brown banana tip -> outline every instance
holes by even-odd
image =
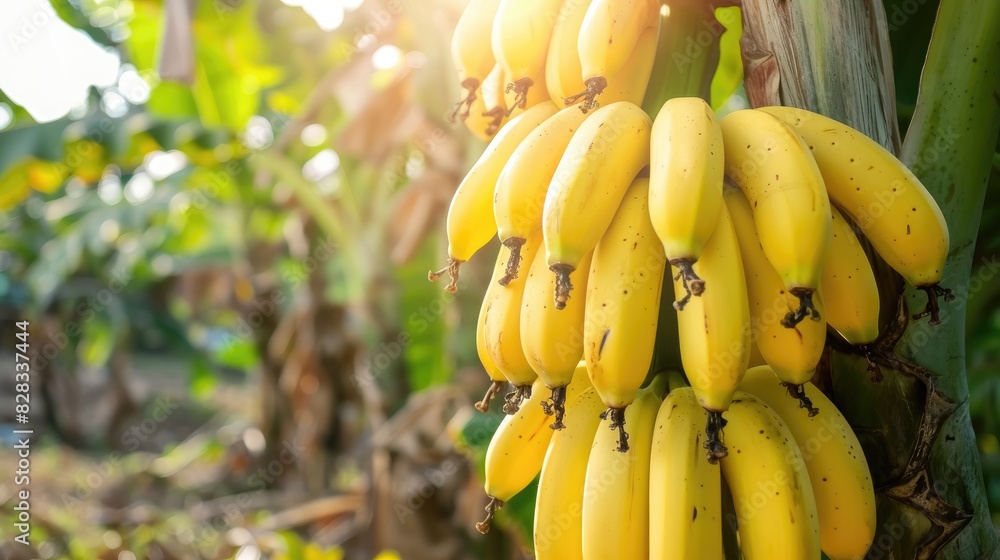
[[[485,508],[487,514],[484,520],[476,523],[476,530],[482,534],[488,533],[491,527],[491,524],[497,510],[503,507],[504,503],[494,497],[490,497],[490,501]]]
[[[602,93],[608,84],[607,80],[601,76],[589,78],[585,81],[586,89],[582,92],[563,98],[564,103],[568,106],[580,102],[580,108],[583,113],[589,112],[599,106],[596,97]]]
[[[799,323],[807,317],[809,317],[813,320],[820,320],[820,314],[816,309],[812,299],[815,290],[804,288],[794,288],[788,291],[800,300],[800,306],[793,312],[787,313],[781,321],[782,326],[789,328],[793,328]]]
[[[518,277],[520,263],[522,259],[521,250],[526,240],[522,238],[511,237],[503,241],[503,245],[509,249],[511,253],[506,266],[505,275],[497,281],[502,286],[507,286],[510,282]]]
[[[674,279],[681,279],[684,288],[687,294],[685,301],[689,299],[691,295],[700,296],[704,293],[705,286],[705,282],[697,275],[693,269],[696,259],[685,258],[675,259],[670,261],[671,265],[678,269],[678,273]]]
[[[556,309],[561,310],[565,308],[573,288],[570,278],[570,274],[576,269],[568,264],[558,263],[550,266],[550,270],[556,274],[556,283],[554,297]]]
[[[941,324],[940,315],[940,308],[938,298],[942,298],[946,302],[954,301],[955,297],[951,290],[941,287],[939,283],[922,286],[917,287],[927,294],[928,301],[925,308],[922,312],[913,315],[913,319],[916,320],[926,316],[930,316],[930,320],[928,324],[934,326]]]
[[[867,362],[867,366],[866,370],[870,377],[871,382],[877,384],[882,382],[884,378],[883,372],[874,360],[870,349],[866,348],[864,352],[864,356]]]
[[[489,411],[490,404],[503,388],[504,382],[498,381],[493,381],[487,390],[482,400],[478,402],[474,405],[479,412],[486,413]]]
[[[457,285],[459,277],[459,267],[465,261],[449,258],[445,267],[437,271],[432,271],[428,272],[428,281],[435,282],[447,273],[449,276],[449,281],[444,288],[446,292],[453,293],[457,292]]]
[[[807,410],[810,417],[814,417],[819,413],[819,409],[813,406],[811,399],[806,395],[803,384],[782,383],[789,395],[799,401],[799,407]]]
[[[708,410],[708,417],[705,430],[706,436],[706,440],[703,445],[707,452],[707,459],[710,464],[717,464],[720,460],[728,455],[728,449],[723,442],[723,431],[727,422],[722,416],[722,412]]]
[[[552,388],[550,411],[546,409],[546,414],[554,415],[554,421],[549,427],[554,430],[562,430],[566,427],[563,421],[566,410],[565,408],[566,402],[566,386]]]
[[[486,135],[491,136],[495,134],[500,128],[504,119],[507,114],[505,109],[501,107],[494,107],[482,113],[482,116],[489,117],[491,118],[485,130]]]
[[[630,448],[628,443],[629,435],[625,428],[625,408],[608,408],[601,419],[608,418],[611,420],[609,428],[612,430],[617,430],[619,438],[616,450],[621,453],[627,452]]]
[[[505,114],[509,117],[517,108],[524,109],[527,105],[527,92],[534,84],[533,80],[529,78],[522,78],[507,84],[505,91],[508,93],[515,92],[515,99]]]

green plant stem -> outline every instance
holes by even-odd
[[[1000,2],[992,0],[941,2],[924,67],[916,107],[903,145],[901,159],[915,172],[941,206],[949,226],[951,247],[942,284],[955,289],[957,300],[946,306],[942,325],[935,328],[920,322],[911,323],[897,348],[899,354],[937,373],[936,388],[960,406],[942,429],[947,436],[939,439],[931,453],[931,470],[936,480],[944,481],[938,491],[946,501],[974,515],[970,525],[935,558],[951,559],[984,557],[997,549],[997,536],[990,518],[975,439],[966,404],[969,396],[966,375],[965,320],[974,252],[1000,121]],[[922,293],[909,286],[904,294],[911,310],[920,307]]]
[[[669,8],[669,15],[663,18],[656,60],[643,104],[643,108],[653,119],[665,101],[675,97],[692,96],[710,100],[712,78],[718,65],[719,55],[719,39],[726,29],[715,19],[713,8],[710,4],[685,0],[667,0],[663,3]]]

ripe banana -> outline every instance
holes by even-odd
[[[595,436],[587,467],[583,511],[583,560],[605,560],[613,558],[644,559],[649,557],[649,489],[650,459],[653,429],[661,401],[662,383],[655,382],[643,390],[625,413],[626,419],[632,430],[632,445],[623,452],[615,448],[615,432],[598,428]]]
[[[938,296],[950,302],[954,296],[939,285],[950,246],[949,228],[937,203],[915,175],[889,151],[863,134],[835,120],[812,112],[786,107],[768,107],[761,110],[781,118],[797,131],[807,142],[823,175],[830,198],[859,226],[881,257],[912,285],[924,291],[928,297],[926,309],[913,317],[930,316],[931,325],[940,324]]]
[[[650,214],[654,228],[663,245],[668,262],[678,270],[686,295],[674,304],[680,311],[692,295],[699,296],[704,292],[705,283],[694,272],[692,266],[697,260],[719,221],[719,214],[722,204],[722,190],[725,162],[721,129],[710,106],[699,97],[673,98],[664,103],[653,124],[651,135],[650,195]]]
[[[451,116],[452,122],[457,115],[464,121],[470,114],[470,108],[483,81],[495,65],[495,60],[490,42],[486,40],[492,31],[494,17],[501,0],[472,0],[464,10],[456,26],[451,43],[451,55],[459,75],[460,84],[467,91],[467,95],[460,100]]]
[[[595,99],[607,86],[610,81],[622,69],[635,47],[639,38],[647,28],[660,28],[660,2],[656,0],[592,0],[580,28],[577,46],[581,64],[581,75],[586,85],[586,90],[566,100],[571,103],[582,98],[582,110],[591,110]]]
[[[876,524],[875,496],[871,475],[859,441],[845,418],[831,401],[811,383],[805,383],[805,390],[809,397],[821,406],[820,415],[813,417],[807,417],[799,413],[786,397],[784,389],[767,366],[750,369],[741,385],[741,389],[757,397],[773,409],[784,421],[801,451],[811,481],[817,507],[821,548],[825,554],[833,560],[851,560],[865,556],[875,536]]]
[[[830,204],[822,176],[807,146],[794,130],[772,115],[758,110],[741,110],[728,115],[720,121],[724,140],[726,172],[743,191],[750,203],[764,253],[780,275],[788,291],[800,300],[797,310],[784,318],[783,324],[790,328],[808,316],[818,319],[819,315],[812,302],[812,295],[819,285],[831,238]]]
[[[525,285],[520,317],[521,346],[528,363],[551,391],[551,401],[542,401],[546,411],[554,415],[553,429],[560,430],[566,427],[563,422],[565,411],[566,387],[572,379],[583,352],[585,301],[570,300],[564,310],[556,310],[553,301],[554,285],[542,251],[537,251],[531,263]],[[585,291],[592,260],[589,254],[581,263],[581,269],[570,278],[581,282]]]
[[[495,366],[502,371],[507,380],[515,388],[508,396],[503,410],[509,414],[514,413],[529,394],[532,384],[537,377],[522,349],[521,323],[520,316],[526,281],[522,278],[515,280],[504,286],[489,290],[490,299],[485,302],[484,336],[488,356]],[[525,259],[533,259],[541,244],[540,235],[536,234],[524,246]]]
[[[571,104],[585,98],[578,93],[587,89],[582,77],[582,68],[577,44],[580,28],[591,0],[569,0],[564,4],[560,19],[556,22],[546,64],[546,83],[552,99],[558,105]],[[619,72],[611,79],[601,95],[601,101],[606,104],[622,101],[628,101],[638,105],[642,102],[650,77],[656,53],[660,26],[652,26],[645,29],[639,37],[633,50]],[[594,99],[590,105],[577,105],[585,113],[599,105]]]
[[[606,233],[595,250],[586,295],[583,334],[584,356],[591,380],[608,409],[613,429],[619,429],[621,450],[628,449],[628,437],[624,423],[626,407],[632,404],[649,370],[653,356],[665,262],[663,251],[648,218],[648,179],[636,179],[625,195]]]
[[[537,560],[578,560],[582,558],[584,490],[588,462],[604,406],[597,392],[593,388],[583,391],[567,408],[568,428],[557,432],[553,435],[541,469],[539,480],[534,519],[534,550]]]
[[[749,311],[747,289],[736,231],[728,211],[724,205],[720,210],[720,218],[715,231],[706,243],[701,257],[694,266],[695,273],[707,283],[716,282],[725,289],[707,290],[701,297],[690,300],[684,312],[677,313],[680,349],[683,366],[699,403],[708,413],[704,446],[710,463],[717,463],[719,459],[726,456],[727,450],[720,438],[720,433],[725,424],[721,414],[728,409],[734,393],[747,368],[750,350]],[[684,287],[678,277],[674,282],[674,293],[679,293]]]
[[[500,393],[507,381],[506,377],[503,373],[494,363],[489,354],[486,333],[486,323],[492,303],[498,300],[498,290],[502,289],[495,281],[491,281],[488,286],[481,307],[477,323],[476,338],[477,354],[492,383],[481,401],[475,404],[476,409],[484,413],[488,412],[490,404],[494,397]],[[492,280],[500,278],[505,274],[506,264],[509,257],[509,250],[501,246],[498,253]]]
[[[701,446],[707,414],[699,405],[692,389],[685,387],[672,390],[660,406],[653,435],[650,465],[649,500],[649,558],[668,560],[723,560],[722,542],[721,476],[718,464],[709,463],[705,455],[697,451]]]
[[[504,503],[525,488],[539,473],[551,439],[555,431],[548,427],[548,418],[540,404],[544,397],[542,381],[537,379],[530,396],[516,413],[505,417],[490,442],[485,456],[485,492],[490,498],[486,518],[475,526],[481,533],[488,532],[493,515]],[[574,379],[575,383],[571,383],[567,396],[570,402],[575,402],[579,395],[591,387],[586,378],[585,368],[579,367]]]
[[[800,386],[811,379],[822,356],[826,338],[825,308],[819,290],[813,300],[822,316],[820,320],[802,322],[790,328],[781,325],[780,319],[797,306],[796,298],[787,292],[781,278],[764,254],[749,202],[738,188],[728,185],[724,188],[724,198],[735,227],[744,268],[750,311],[751,336],[764,360],[771,366],[790,394],[799,400],[800,406],[808,411],[811,416],[818,412]]]
[[[601,107],[584,121],[572,138],[557,167],[547,193],[543,210],[543,228],[547,262],[556,276],[556,307],[564,307],[572,289],[568,275],[578,267],[582,258],[593,250],[606,231],[626,191],[640,171],[649,161],[650,119],[640,107],[628,102],[619,102]]]
[[[546,57],[555,21],[564,0],[502,0],[496,13],[491,33],[492,49],[496,60],[503,68],[508,80],[508,90],[516,93],[515,107],[525,108],[529,89],[540,79],[544,82]]]
[[[752,394],[738,391],[727,414],[726,441],[733,451],[721,461],[722,471],[733,497],[739,533],[741,553],[746,560],[800,560],[821,558],[817,507],[809,475],[798,446],[788,428],[773,410]]]
[[[492,201],[495,184],[504,166],[519,143],[534,129],[558,109],[550,102],[545,102],[534,107],[510,122],[490,143],[456,190],[450,205],[447,218],[447,232],[449,244],[449,256],[446,268],[428,274],[428,280],[435,281],[447,272],[450,276],[450,281],[445,288],[449,292],[456,292],[460,264],[469,259],[496,234],[496,225],[492,209]]]
[[[826,320],[848,342],[855,345],[866,345],[876,340],[879,334],[879,319],[880,303],[877,284],[872,267],[864,250],[850,225],[836,207],[831,207],[833,235],[828,258],[821,281],[821,287],[826,303]]]
[[[520,248],[527,238],[541,228],[546,193],[560,160],[576,131],[587,116],[574,108],[564,108],[541,124],[527,136],[513,152],[499,177],[495,188],[493,209],[500,241],[511,250],[511,259],[508,266],[508,274],[500,279],[502,285],[517,276],[520,260]]]

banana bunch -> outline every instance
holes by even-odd
[[[508,118],[550,99],[560,107],[575,105],[585,114],[600,105],[626,100],[636,105],[642,102],[654,63],[662,19],[659,0],[472,0],[459,18],[451,43],[451,51],[462,94],[449,118],[462,120],[473,134],[482,140],[492,139]]]
[[[534,538],[537,558],[722,558],[723,535],[736,531],[744,558],[857,558],[865,556],[876,531],[872,480],[856,435],[831,400],[811,384],[831,339],[867,357],[873,380],[878,378],[881,301],[874,265],[881,259],[928,296],[926,307],[913,318],[940,322],[940,300],[953,298],[940,284],[950,243],[942,211],[923,185],[900,161],[865,135],[827,117],[796,108],[768,107],[732,112],[720,118],[700,97],[667,100],[652,119],[641,107],[654,65],[663,15],[657,0],[472,0],[460,19],[451,45],[463,95],[453,114],[488,146],[455,192],[447,217],[448,265],[428,277],[450,276],[449,292],[458,287],[458,266],[498,238],[493,272],[483,300],[476,331],[477,352],[491,383],[477,408],[485,413],[503,391],[504,419],[487,452],[485,490],[490,499],[480,530],[487,531],[494,512],[538,476]]]

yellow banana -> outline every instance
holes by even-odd
[[[446,272],[450,274],[450,280],[445,289],[450,292],[456,292],[460,264],[469,259],[496,234],[496,225],[492,209],[493,193],[497,179],[510,156],[519,144],[529,133],[557,110],[552,102],[544,102],[514,119],[497,134],[460,184],[452,199],[447,218],[447,233],[449,244],[449,256],[446,268],[428,274],[429,280],[435,281]]]
[[[764,360],[771,366],[790,394],[799,400],[800,406],[814,416],[817,411],[800,386],[811,379],[822,356],[826,338],[825,308],[820,290],[813,299],[821,318],[816,321],[804,321],[790,328],[781,325],[780,319],[798,306],[796,298],[787,292],[780,276],[764,255],[749,202],[738,188],[727,185],[724,191],[725,202],[735,226],[744,268],[750,307],[750,322],[753,340]]]
[[[551,392],[551,400],[542,404],[554,414],[553,430],[566,428],[563,422],[565,411],[566,387],[572,379],[583,352],[584,320],[585,301],[571,300],[563,310],[556,310],[553,301],[554,285],[542,251],[538,251],[532,261],[525,285],[520,317],[521,346],[527,361]],[[581,269],[570,278],[582,282],[582,288],[586,290],[591,258],[589,254],[581,263]]]
[[[553,435],[541,469],[536,500],[534,520],[534,549],[536,560],[582,560],[582,522],[587,465],[604,406],[595,390],[587,389],[572,402],[568,403],[566,415],[568,426]]]
[[[866,254],[850,225],[836,207],[831,207],[833,235],[828,259],[823,272],[821,287],[826,304],[826,321],[852,345],[865,345],[871,343],[878,337],[880,304],[878,288],[873,270]]]
[[[607,407],[613,427],[619,430],[621,449],[627,449],[628,436],[624,427],[625,409],[632,403],[648,372],[653,356],[665,262],[662,249],[650,222],[647,204],[648,179],[636,179],[625,195],[606,233],[595,250],[588,282],[583,337],[584,356],[591,380]]]
[[[721,476],[718,464],[710,463],[700,449],[708,414],[699,405],[692,389],[685,387],[672,390],[660,406],[653,435],[650,465],[649,500],[649,518],[650,558],[666,560],[723,560],[722,544]]]
[[[507,286],[498,286],[488,291],[489,300],[483,302],[485,317],[483,331],[487,354],[495,366],[502,371],[507,380],[515,388],[508,396],[503,410],[509,414],[515,412],[530,390],[537,377],[522,349],[521,323],[520,316],[526,281],[523,277],[510,282]],[[533,259],[541,243],[540,235],[535,234],[524,247],[525,258]]]
[[[516,93],[515,107],[525,108],[529,89],[536,85],[536,79],[544,83],[546,57],[555,22],[564,0],[502,0],[496,13],[491,33],[492,49],[497,62],[503,67],[508,80],[508,90]]]
[[[491,42],[488,38],[492,31],[493,21],[501,0],[472,0],[466,7],[458,21],[452,38],[451,47],[452,60],[458,72],[460,82],[467,94],[457,105],[451,116],[452,120],[457,116],[465,120],[470,114],[470,108],[483,81],[495,65]]]
[[[692,266],[697,260],[719,221],[719,214],[722,204],[722,190],[725,162],[721,129],[710,106],[699,97],[672,98],[664,103],[653,124],[651,135],[650,195],[650,214],[654,228],[663,245],[668,262],[678,270],[686,295],[675,304],[679,311],[693,295],[700,296],[706,284],[693,271]]]
[[[715,231],[706,244],[701,257],[694,266],[695,273],[707,283],[716,282],[725,289],[707,290],[701,297],[691,299],[684,311],[677,314],[681,358],[685,372],[700,404],[708,413],[704,446],[708,453],[709,462],[715,463],[727,453],[726,447],[720,439],[720,432],[725,424],[721,414],[728,409],[734,393],[747,368],[750,350],[749,311],[747,289],[737,236],[728,210],[723,206],[720,210],[720,219]],[[678,293],[684,288],[679,277],[674,282],[674,292]]]
[[[926,292],[929,300],[925,310],[914,317],[930,316],[931,325],[940,323],[938,297],[943,296],[946,302],[953,299],[951,292],[939,286],[950,247],[949,230],[937,203],[915,175],[889,151],[863,134],[835,120],[812,112],[787,107],[768,107],[761,110],[781,118],[797,131],[807,142],[823,175],[830,198],[859,226],[881,257],[912,285]]]
[[[498,179],[495,190],[493,207],[499,238],[504,245],[511,249],[511,258],[508,268],[508,275],[500,279],[502,284],[517,276],[520,260],[520,247],[528,237],[541,228],[546,193],[561,158],[575,133],[587,116],[574,108],[565,108],[546,120],[527,136],[513,152]]]
[[[637,106],[626,101],[604,106],[590,115],[574,134],[557,167],[547,193],[543,210],[543,228],[547,262],[557,278],[556,305],[560,309],[564,306],[572,289],[568,275],[578,267],[581,259],[593,250],[606,231],[626,191],[640,171],[649,161],[650,118]]]
[[[507,381],[506,377],[489,356],[488,345],[486,335],[486,323],[488,316],[488,312],[492,304],[497,301],[499,294],[497,293],[501,288],[495,281],[505,274],[506,264],[509,257],[509,250],[501,246],[498,253],[492,280],[486,290],[477,323],[476,337],[477,353],[480,360],[491,381],[491,385],[480,402],[475,403],[476,409],[484,413],[488,412],[490,404],[494,397],[500,393]]]
[[[606,560],[615,558],[638,560],[649,558],[649,472],[653,429],[661,401],[659,383],[654,382],[650,387],[642,391],[624,414],[632,432],[632,443],[625,452],[615,448],[615,432],[599,428],[595,436],[587,467],[583,511],[583,560]]]
[[[832,560],[853,560],[865,556],[874,539],[876,527],[876,505],[872,479],[861,445],[846,419],[829,399],[811,383],[805,383],[805,393],[820,406],[820,415],[806,418],[786,397],[785,390],[776,380],[770,368],[764,366],[749,370],[741,385],[741,389],[757,397],[773,409],[784,421],[801,451],[811,481],[817,507],[821,549]]]
[[[660,29],[660,2],[656,0],[592,0],[580,28],[577,46],[581,64],[581,76],[586,86],[585,90],[566,101],[571,102],[582,99],[582,108],[585,112],[592,107],[594,100],[607,86],[610,81],[622,69],[635,47],[639,38],[647,28]]]
[[[560,19],[556,23],[549,49],[546,67],[546,83],[552,99],[557,105],[570,104],[585,98],[578,93],[587,89],[582,77],[582,67],[578,50],[578,35],[591,0],[569,0],[564,4]],[[605,104],[621,101],[628,101],[635,104],[641,104],[648,84],[655,57],[659,33],[659,26],[650,26],[641,33],[631,54],[619,72],[611,78],[600,99]],[[599,105],[595,99],[591,105],[578,105],[584,113]]]
[[[722,471],[733,497],[739,533],[741,553],[746,560],[800,560],[821,558],[817,507],[810,480],[802,455],[789,429],[773,410],[752,394],[738,391],[727,414],[726,441],[732,450],[721,462]]]
[[[822,176],[807,146],[794,130],[772,115],[756,110],[741,110],[728,115],[720,121],[724,140],[726,173],[743,191],[751,205],[763,251],[772,265],[779,273],[787,290],[800,300],[798,308],[783,319],[785,327],[791,327],[810,315],[817,320],[819,316],[811,300],[813,293],[819,286],[831,239],[830,203]]]
[[[541,380],[537,380],[530,396],[516,413],[505,417],[491,440],[486,452],[484,490],[490,498],[486,518],[475,526],[481,533],[488,532],[493,515],[504,503],[525,488],[539,473],[550,442],[555,431],[548,427],[548,417],[541,406],[544,390]],[[575,379],[579,383],[571,383],[567,396],[570,402],[575,402],[577,396],[591,387],[586,378],[585,368],[579,367]]]

